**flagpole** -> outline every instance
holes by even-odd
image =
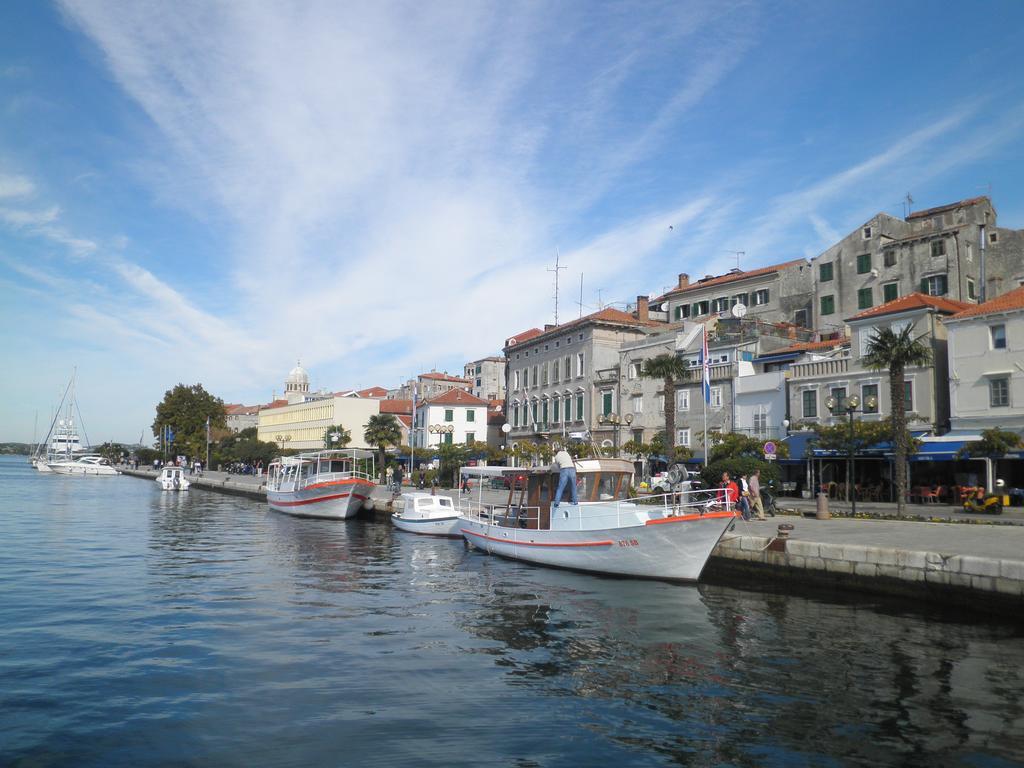
[[[702,332],[702,384],[703,418],[704,428],[703,432],[704,454],[704,467],[707,468],[709,464],[708,439],[707,416],[707,408],[710,397],[710,370],[708,356],[707,328],[704,324]]]
[[[415,466],[414,461],[414,442],[416,430],[416,413],[417,387],[413,383],[412,392],[412,422],[410,428],[410,452],[409,475],[410,481],[412,481]]]

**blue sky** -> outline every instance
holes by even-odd
[[[173,384],[199,382],[229,402],[266,402],[299,356],[317,388],[392,386],[422,369],[459,370],[465,361],[498,351],[507,336],[553,320],[551,267],[557,250],[565,266],[561,318],[575,317],[581,272],[586,310],[662,291],[682,271],[701,276],[740,264],[749,268],[815,254],[879,210],[900,216],[907,191],[918,209],[991,192],[1002,226],[1024,227],[1024,79],[1024,3],[683,3],[287,3],[10,1],[0,9],[0,440],[30,440],[36,411],[44,422],[74,365],[78,367],[80,403],[90,439],[135,441],[151,422],[154,405]]]

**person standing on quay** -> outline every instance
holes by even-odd
[[[388,466],[386,470],[386,486],[390,491],[394,490],[393,484],[393,480],[394,470],[392,466]]]
[[[765,520],[766,516],[760,492],[759,469],[755,469],[751,474],[748,481],[751,505],[753,510],[756,514],[758,520]]]
[[[564,446],[555,454],[554,463],[558,468],[559,474],[559,481],[552,508],[558,508],[567,483],[570,490],[571,501],[572,505],[578,505],[578,497],[575,462]]]
[[[394,491],[396,494],[401,492],[401,490],[403,479],[403,472],[400,464],[395,470],[393,475],[394,479]]]

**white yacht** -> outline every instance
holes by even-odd
[[[121,473],[110,464],[108,460],[98,455],[85,455],[73,460],[52,462],[48,464],[49,470],[57,474],[86,476],[91,475],[117,475]]]
[[[403,507],[401,511],[392,514],[391,519],[394,526],[401,530],[418,534],[462,538],[461,524],[458,510],[450,497],[434,495],[430,493],[417,491],[402,493]]]
[[[190,482],[185,475],[183,468],[176,466],[165,466],[155,480],[160,486],[162,490],[169,491],[184,491],[188,490],[190,486]]]

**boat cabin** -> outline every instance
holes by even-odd
[[[576,460],[577,495],[580,503],[621,501],[629,498],[629,490],[632,484],[634,467],[632,462],[621,459],[600,458]],[[525,477],[525,483],[512,483],[509,488],[508,507],[536,510],[535,514],[527,515],[523,521],[527,528],[550,529],[551,508],[558,485],[559,473],[557,469],[541,468],[513,470],[515,477]],[[571,504],[572,495],[568,487],[564,490],[560,504]]]

